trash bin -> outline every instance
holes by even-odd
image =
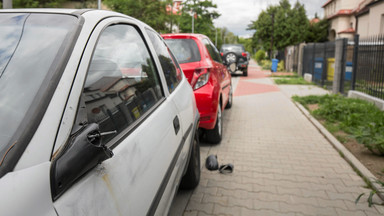
[[[352,79],[352,71],[353,67],[352,66],[352,62],[346,62],[345,77],[345,81],[351,81]]]
[[[315,58],[314,73],[314,80],[322,80],[323,67],[324,63],[323,62],[323,58]]]
[[[329,58],[327,59],[328,61],[327,76],[327,80],[329,81],[333,81],[335,68],[335,59],[333,58]]]
[[[279,60],[277,59],[272,59],[272,63],[271,70],[272,72],[276,72],[278,67],[278,64]]]

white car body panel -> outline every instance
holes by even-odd
[[[8,216],[36,215],[43,216],[50,216],[57,215],[53,207],[50,189],[49,175],[50,167],[50,162],[46,162],[35,166],[9,173],[4,176],[0,179],[0,189],[1,193],[0,200],[0,214]]]

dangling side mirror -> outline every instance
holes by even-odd
[[[55,200],[59,197],[80,177],[97,165],[113,156],[113,151],[102,143],[101,137],[106,134],[116,133],[116,131],[104,133],[100,133],[98,124],[93,123],[85,126],[73,135],[65,146],[61,153],[53,159],[51,169],[51,188],[53,200]]]

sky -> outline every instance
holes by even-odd
[[[226,27],[228,30],[241,37],[250,37],[253,33],[253,31],[246,31],[247,27],[252,21],[257,20],[258,16],[262,10],[266,10],[269,5],[278,5],[279,0],[212,0],[213,3],[217,5],[217,10],[221,15],[219,18],[214,20],[215,27],[221,28]],[[302,4],[304,4],[307,14],[308,18],[313,18],[316,12],[321,19],[324,13],[322,6],[328,0],[298,0]],[[292,6],[294,5],[297,0],[293,0],[289,0]]]

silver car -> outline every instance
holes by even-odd
[[[200,156],[197,132],[199,117],[193,93],[177,62],[160,36],[149,26],[133,18],[114,12],[95,10],[73,10],[37,9],[33,10],[0,10],[0,201],[0,215],[166,215],[178,187],[192,189],[198,185],[200,176]]]

